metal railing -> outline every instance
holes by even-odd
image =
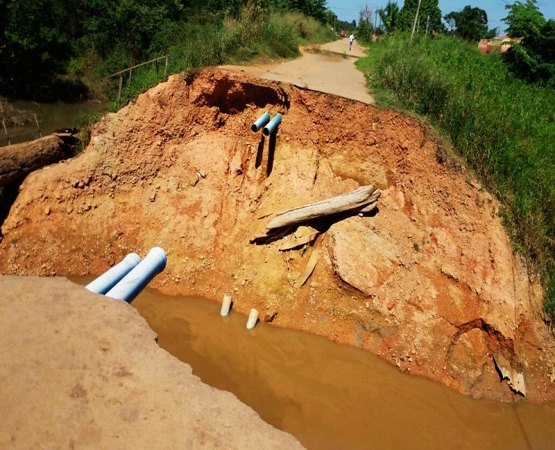
[[[158,62],[165,59],[164,68],[164,75],[168,74],[167,73],[168,67],[169,55],[163,55],[165,56],[158,57],[122,70],[113,74],[108,76],[108,78],[119,76],[118,90],[117,99],[119,101],[121,97],[122,88],[123,84],[123,79],[124,75],[128,72],[129,74],[127,82],[129,87],[131,82],[133,70],[146,65],[149,64],[155,63],[157,72],[159,71]]]

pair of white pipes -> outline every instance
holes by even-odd
[[[167,260],[166,252],[161,247],[154,247],[149,251],[147,255],[143,260],[135,253],[130,253],[120,262],[87,285],[86,289],[94,293],[102,294],[108,297],[125,301],[131,303],[135,298],[153,278],[165,268]]]
[[[231,308],[232,302],[231,296],[227,294],[224,294],[223,300],[220,313],[222,317],[226,317],[229,313]],[[257,310],[253,308],[251,308],[248,318],[247,322],[246,327],[249,330],[253,329],[256,325],[258,321],[259,314]]]

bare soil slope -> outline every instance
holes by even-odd
[[[279,325],[308,331],[376,353],[403,370],[433,378],[467,394],[509,400],[516,396],[508,384],[534,401],[555,400],[553,381],[554,341],[540,317],[541,289],[531,281],[512,249],[498,214],[499,204],[463,168],[448,162],[445,151],[415,119],[349,100],[221,71],[203,71],[187,81],[176,75],[139,97],[136,102],[96,123],[89,146],[80,156],[29,175],[2,229],[4,238],[0,246],[0,274],[72,275],[101,273],[131,250],[145,254],[151,246],[160,245],[170,253],[167,269],[153,283],[163,292],[199,295],[219,301],[226,292],[232,293],[237,311],[246,313],[252,307],[258,308],[263,319]],[[264,245],[250,244],[251,237],[262,234],[273,213],[350,191],[370,183],[383,190],[375,216],[357,216],[316,224],[321,233],[315,245],[304,250],[280,251],[284,238]],[[250,125],[264,110],[285,115],[275,141],[250,132]],[[314,251],[319,251],[315,271],[303,287],[296,284]]]

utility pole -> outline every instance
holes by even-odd
[[[411,34],[410,43],[412,43],[416,28],[416,27],[418,20],[419,12],[421,4],[421,0],[419,0],[415,17]]]

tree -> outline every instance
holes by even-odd
[[[506,5],[509,12],[508,16],[504,19],[508,26],[509,35],[522,37],[521,43],[513,42],[512,47],[503,56],[508,68],[517,76],[529,82],[535,82],[549,86],[555,87],[555,20],[546,20],[537,7],[535,0],[527,0],[526,3],[517,2],[511,5]]]
[[[477,41],[488,36],[488,22],[487,13],[482,9],[475,7],[465,6],[462,11],[458,12],[453,11],[444,16],[445,21],[447,22],[454,35],[462,39],[469,41]]]
[[[60,98],[84,94],[74,90],[83,86],[72,85],[73,81],[63,77],[71,59],[90,51],[105,59],[117,49],[121,49],[136,60],[140,60],[145,56],[154,35],[163,21],[179,19],[182,9],[182,0],[152,0],[145,2],[138,0],[35,0],[31,1],[9,0],[0,0],[0,29],[2,33],[0,41],[0,94],[47,100],[51,97]]]
[[[327,9],[326,4],[326,0],[278,0],[277,2],[271,3],[280,9],[296,10],[304,14],[315,18],[325,23],[326,17],[326,13]]]
[[[438,0],[421,0],[421,4],[416,27],[416,31],[423,34],[425,33],[434,31],[438,32],[443,30],[442,17],[441,11],[438,6]],[[404,4],[399,13],[398,28],[402,31],[411,31],[412,29],[418,6],[418,0],[405,0]]]
[[[357,28],[357,38],[364,42],[371,42],[374,29],[372,22],[372,10],[367,3],[360,11],[358,27]]]
[[[526,0],[525,4],[517,0],[515,3],[506,5],[505,7],[509,12],[507,16],[502,20],[508,25],[507,30],[510,37],[525,37],[533,35],[539,35],[541,29],[545,24],[546,20],[536,5],[538,1],[534,0]]]
[[[387,5],[383,8],[378,10],[378,14],[383,25],[384,31],[387,33],[392,33],[397,29],[399,17],[399,7],[396,2],[388,1]]]

